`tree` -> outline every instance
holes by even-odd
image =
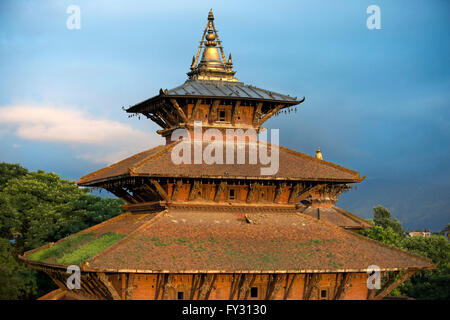
[[[371,223],[375,226],[372,228],[359,231],[361,234],[378,241],[407,250],[432,259],[438,266],[436,270],[429,270],[421,271],[417,273],[390,293],[390,295],[404,295],[418,299],[443,299],[448,300],[450,297],[450,244],[447,238],[441,235],[433,235],[429,237],[406,237],[406,233],[403,230],[401,224],[398,220],[392,220],[390,212],[384,207],[378,206],[374,208],[374,219]]]
[[[18,164],[12,164],[1,162],[0,165],[0,193],[6,185],[7,181],[13,178],[19,177],[24,175],[28,173],[27,169],[22,167]]]
[[[389,227],[402,238],[406,238],[406,233],[405,233],[399,220],[396,219],[392,220],[391,217],[391,213],[385,208],[381,206],[377,206],[373,208],[374,216],[374,222],[376,226],[380,226],[386,229],[387,228]]]
[[[19,263],[15,257],[13,248],[8,240],[0,238],[0,299],[16,299],[33,296],[37,291],[37,287],[35,278],[36,272],[25,267],[20,263]]]
[[[401,247],[402,239],[402,237],[389,226],[385,228],[384,227],[375,225],[373,228],[361,230],[360,234],[361,234],[370,238],[384,243],[392,246]]]
[[[23,264],[15,258],[27,251],[38,247],[50,242],[55,242],[62,238],[113,217],[123,212],[120,206],[125,203],[119,199],[110,199],[92,195],[85,189],[81,189],[73,182],[62,179],[54,173],[47,173],[43,171],[31,172],[17,165],[0,163],[0,171],[2,184],[0,194],[0,237],[4,240],[0,249],[0,256],[5,265],[5,271],[0,274],[0,283],[8,288],[17,287],[19,291],[6,291],[1,294],[10,295],[10,299],[21,298],[27,298],[31,295],[43,295],[43,288],[51,288],[48,277],[44,277],[41,273],[26,269]],[[27,292],[24,287],[30,288]],[[16,276],[6,276],[12,274]]]
[[[430,270],[420,271],[403,284],[400,289],[403,294],[419,299],[433,299],[450,300],[450,243],[446,237],[439,235],[433,235],[429,237],[411,237],[404,240],[402,244],[404,248],[415,253],[425,256],[433,260],[438,265],[436,270]]]

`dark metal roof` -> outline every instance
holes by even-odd
[[[139,108],[147,105],[152,102],[163,97],[175,98],[180,97],[193,97],[231,99],[249,99],[254,100],[269,101],[277,103],[283,103],[291,105],[295,105],[304,101],[304,97],[298,101],[296,96],[294,97],[259,88],[239,82],[224,81],[202,80],[187,80],[185,83],[175,88],[168,90],[160,90],[160,94],[132,106],[127,109],[127,112],[139,112]]]
[[[243,82],[237,82],[202,80],[188,80],[183,84],[170,90],[165,94],[168,96],[203,96],[229,98],[240,98],[259,99],[291,103],[298,103],[299,101],[294,97],[289,96],[266,90],[242,83]]]

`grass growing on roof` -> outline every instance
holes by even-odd
[[[69,253],[64,254],[62,257],[57,260],[57,263],[64,264],[78,264],[85,261],[95,255],[99,253],[115,243],[124,237],[124,235],[119,234],[111,232],[104,234],[100,237],[81,246],[75,250]]]
[[[42,250],[37,251],[29,255],[27,258],[31,260],[36,261],[42,262],[52,258],[60,256],[63,254],[74,251],[81,242],[90,240],[94,235],[94,233],[86,233],[75,235],[70,236],[65,240],[52,246]]]

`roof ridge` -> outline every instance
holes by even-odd
[[[302,153],[282,146],[278,146],[280,150],[281,149],[285,151],[294,155],[300,156],[300,157],[315,161],[316,162],[322,164],[327,165],[336,169],[344,171],[348,173],[349,173],[360,176],[359,172],[336,164],[325,160],[318,159],[314,157],[307,154]],[[366,176],[362,177],[364,178],[357,179],[359,183],[360,182],[364,180]],[[269,142],[266,143],[270,144]]]
[[[370,223],[364,219],[346,210],[338,207],[336,206],[331,207],[333,208],[340,213],[353,220],[357,222],[369,225],[367,228],[372,228],[372,224],[371,226]]]
[[[351,236],[356,237],[370,243],[390,249],[394,250],[418,259],[427,262],[433,266],[429,269],[434,269],[436,266],[432,260],[412,252],[404,250],[400,248],[388,245],[382,242],[372,239],[351,231],[349,231],[341,227],[336,226],[321,220],[316,219],[307,215],[303,215],[297,212],[295,214],[303,218],[309,219],[316,223],[323,224],[328,227],[334,228],[337,231]],[[424,269],[426,268],[421,268]]]
[[[82,177],[77,181],[76,180],[76,184],[78,184],[82,183],[90,178],[92,178],[104,171],[111,169],[130,160],[134,159],[143,154],[157,148],[163,146],[161,145],[154,147],[143,151],[126,158],[110,165],[88,174]]]
[[[271,95],[274,94],[284,97],[282,98],[287,98],[296,101],[296,99],[293,99],[295,98],[288,95],[283,94],[273,91],[261,88],[256,86],[250,85],[245,85],[245,86],[254,88],[262,91],[267,93],[269,96],[273,96]]]
[[[168,145],[161,145],[160,144],[161,150],[159,150],[153,154],[147,157],[146,157],[137,163],[132,166],[131,165],[128,169],[131,174],[136,174],[135,170],[137,170],[144,165],[150,161],[154,160],[160,157],[165,151],[169,151],[174,148],[176,144],[180,143],[181,139],[180,141],[175,142]]]

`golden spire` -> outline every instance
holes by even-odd
[[[323,156],[321,152],[320,148],[319,146],[316,152],[315,157],[318,159],[323,160]]]
[[[208,15],[208,21],[203,33],[197,53],[194,57],[191,66],[191,72],[188,73],[189,79],[231,81],[235,82],[239,80],[234,77],[235,71],[232,70],[232,65],[231,54],[227,62],[222,45],[214,25],[214,16],[211,8]],[[199,63],[199,58],[203,48],[203,54]]]

